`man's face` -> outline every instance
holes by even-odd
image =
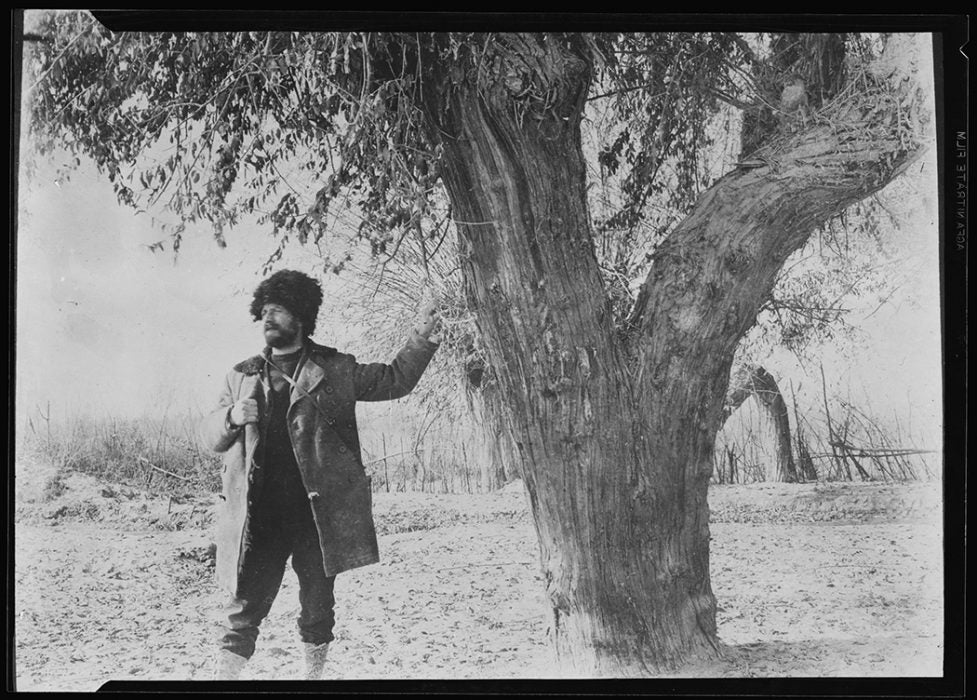
[[[294,315],[281,305],[270,303],[264,305],[262,309],[262,319],[265,341],[271,347],[275,348],[286,347],[293,344],[301,338],[302,327],[300,322]]]

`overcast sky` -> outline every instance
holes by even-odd
[[[23,182],[17,252],[17,380],[20,403],[61,406],[101,413],[128,415],[159,412],[171,404],[178,410],[205,405],[214,398],[221,379],[230,366],[263,347],[259,326],[251,320],[248,309],[254,286],[261,280],[260,267],[275,247],[271,237],[255,228],[241,227],[231,232],[229,248],[218,249],[207,228],[189,229],[179,255],[149,251],[148,245],[165,237],[147,215],[139,215],[118,205],[109,185],[86,168],[58,186],[50,176]],[[295,249],[282,260],[285,265],[312,272],[316,257]]]
[[[17,253],[17,380],[19,412],[50,401],[56,409],[117,416],[203,409],[215,396],[221,379],[230,366],[261,348],[260,330],[247,314],[251,292],[260,279],[260,267],[274,247],[270,235],[254,227],[240,227],[230,232],[228,249],[218,249],[206,228],[189,230],[177,261],[170,253],[151,253],[146,245],[164,237],[148,218],[118,206],[109,185],[84,169],[60,187],[47,179],[23,183]],[[941,393],[938,264],[938,238],[932,198],[920,197],[913,220],[892,235],[899,237],[902,254],[894,272],[907,280],[885,306],[869,316],[870,308],[860,309],[869,340],[858,348],[825,346],[820,352],[831,383],[854,383],[857,392],[869,391],[874,403],[899,409],[912,402],[920,414],[938,412]],[[293,250],[283,264],[313,272],[316,257]],[[318,341],[342,344],[342,330],[321,322]],[[343,278],[329,277],[324,314],[342,292]],[[770,365],[787,373],[797,359],[780,352]],[[396,348],[378,348],[376,359],[382,359]]]
[[[53,168],[44,167],[34,179],[21,178],[17,256],[17,410],[19,415],[50,402],[56,411],[132,416],[200,410],[214,400],[221,379],[230,366],[262,348],[260,332],[248,316],[249,299],[274,242],[265,230],[243,224],[228,233],[229,248],[218,249],[208,228],[188,229],[178,261],[169,253],[151,253],[146,246],[165,237],[149,217],[118,206],[109,184],[85,166],[67,182],[55,184]],[[856,348],[826,346],[821,353],[831,384],[853,384],[886,413],[912,406],[917,415],[939,420],[941,394],[938,235],[933,154],[914,168],[921,186],[905,204],[908,220],[893,234],[900,259],[892,274],[905,280],[885,308],[856,310],[852,317],[868,331],[870,340]],[[314,272],[316,256],[293,249],[279,265]],[[328,277],[324,315],[341,295],[348,278]],[[321,322],[317,341],[343,346],[343,330]],[[782,353],[770,360],[773,371],[798,372],[795,359]],[[379,348],[369,359],[385,359],[397,348]]]

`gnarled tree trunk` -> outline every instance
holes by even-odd
[[[646,675],[717,653],[715,604],[710,585],[707,488],[735,346],[752,324],[784,261],[827,218],[885,184],[908,153],[888,122],[874,132],[863,128],[879,105],[856,102],[845,116],[858,127],[843,131],[821,124],[764,153],[761,167],[729,173],[704,193],[695,210],[659,248],[633,314],[634,333],[626,341],[614,329],[593,249],[579,123],[590,78],[589,51],[569,40],[541,35],[501,35],[446,69],[439,84],[426,84],[431,135],[443,146],[442,172],[456,217],[466,292],[506,405],[539,540],[541,564],[553,613],[552,633],[560,660],[582,675]]]
[[[714,649],[713,600],[708,581],[708,535],[704,488],[696,501],[685,498],[683,483],[656,454],[643,399],[636,394],[627,359],[616,337],[593,250],[579,127],[582,102],[590,82],[589,67],[573,50],[540,36],[506,36],[511,52],[484,56],[450,87],[450,101],[440,115],[446,167],[443,173],[457,219],[467,293],[504,396],[539,539],[542,567],[553,612],[552,631],[561,659],[578,670],[598,674],[652,673],[687,659],[692,652]]]
[[[791,448],[792,443],[788,408],[776,380],[761,366],[746,363],[737,368],[732,377],[723,410],[722,424],[747,400],[752,397],[763,407],[773,423],[777,443],[776,450],[776,480],[782,482],[795,482],[799,480]]]
[[[140,127],[110,104],[119,91],[100,82],[85,101],[81,74],[39,93],[43,112],[75,134],[70,151],[85,150],[110,172],[121,202],[136,203],[118,168],[177,118],[185,135],[199,117],[213,153],[224,127],[260,136],[262,123],[313,120],[324,150],[335,125],[347,165],[333,171],[302,222],[323,216],[330,197],[362,177],[370,184],[367,210],[404,194],[388,180],[405,164],[392,162],[370,175],[371,159],[391,156],[382,142],[412,141],[419,124],[412,100],[420,100],[427,139],[441,147],[440,167],[456,223],[466,292],[499,387],[532,508],[559,656],[580,674],[629,676],[653,673],[717,652],[715,601],[710,587],[707,488],[734,349],[754,321],[785,261],[827,219],[888,183],[919,149],[920,102],[909,73],[889,57],[837,93],[823,84],[804,101],[818,108],[820,94],[832,99],[798,125],[786,110],[774,120],[759,120],[749,162],[715,182],[658,249],[627,328],[615,328],[594,252],[579,128],[597,46],[585,35],[501,34],[467,35],[409,33],[309,44],[304,71],[344,76],[328,96],[325,83],[307,82],[308,109],[292,111],[292,94],[305,101],[290,69],[265,78],[245,72],[201,83],[219,90],[220,110],[202,87],[191,90],[192,102],[165,96],[174,76],[158,55],[143,76],[149,92],[123,92],[122,100],[161,95],[166,105]],[[224,209],[236,169],[223,166],[203,170],[168,165],[162,187],[183,180],[172,206],[192,221],[201,216],[190,176],[212,171],[206,209],[218,232],[240,209],[257,212],[261,203]],[[841,62],[829,42],[817,39],[807,46],[824,48],[804,76],[815,86]],[[101,37],[80,53],[106,69],[87,74],[121,76],[119,54],[104,54]],[[269,216],[275,226],[307,235],[289,194]],[[284,134],[279,158],[298,158],[314,138],[300,132],[296,141]],[[247,65],[257,65],[272,55],[270,33],[263,49],[251,35]],[[219,146],[221,163],[245,159],[241,138],[234,136],[231,149]],[[181,45],[188,57],[200,48],[195,37]],[[427,160],[420,156],[417,171],[428,184]],[[102,116],[92,111],[104,96],[110,107]],[[225,55],[210,64],[221,77]],[[246,98],[256,93],[272,110]],[[351,98],[359,109],[336,108]],[[361,80],[359,98],[346,93]]]

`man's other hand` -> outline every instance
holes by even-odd
[[[440,343],[442,338],[440,330],[440,315],[436,301],[430,300],[422,303],[419,313],[416,329],[421,336],[434,343]]]
[[[256,400],[252,398],[247,398],[239,401],[234,404],[230,412],[229,419],[232,425],[237,426],[242,426],[248,423],[254,423],[258,422],[258,405]]]

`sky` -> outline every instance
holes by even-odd
[[[260,267],[275,247],[272,238],[256,227],[241,227],[230,233],[228,248],[218,248],[207,228],[189,229],[178,258],[170,252],[151,252],[147,246],[166,237],[148,217],[119,206],[109,184],[84,167],[68,181],[57,184],[51,176],[22,182],[20,225],[17,240],[17,387],[20,407],[50,403],[69,412],[82,410],[98,415],[137,415],[171,409],[177,411],[201,409],[212,401],[228,368],[264,347],[259,326],[250,319],[249,308],[253,288],[261,281]],[[283,260],[284,265],[312,272],[316,257],[293,249]],[[338,279],[328,281],[336,294]]]
[[[149,252],[148,245],[165,237],[149,216],[119,206],[108,182],[85,163],[68,181],[56,182],[54,165],[40,167],[35,178],[21,177],[16,253],[17,298],[16,363],[17,414],[21,417],[50,403],[54,414],[108,416],[170,415],[203,410],[215,399],[226,370],[263,347],[259,327],[249,318],[250,297],[275,242],[264,229],[246,222],[227,233],[228,248],[219,249],[206,227],[188,229],[179,255]],[[911,410],[930,425],[928,431],[937,441],[941,407],[938,234],[933,155],[915,167],[919,187],[906,207],[905,224],[892,234],[902,252],[892,271],[907,281],[882,308],[855,309],[854,316],[868,337],[859,346],[826,345],[818,352],[832,386],[852,386],[885,412]],[[770,359],[772,369],[796,376],[811,376],[812,367],[800,367],[796,358],[781,352]],[[280,265],[315,272],[317,258],[307,251],[290,249]],[[347,277],[328,276],[324,316],[352,281]],[[337,326],[322,322],[318,341],[338,345],[354,339]],[[387,359],[397,348],[378,348],[374,359]]]
[[[275,245],[272,237],[256,226],[239,227],[228,234],[228,248],[218,248],[205,227],[188,231],[179,255],[149,251],[148,245],[164,237],[149,218],[118,206],[109,184],[84,168],[59,186],[51,177],[23,183],[17,241],[17,372],[18,414],[23,415],[50,402],[55,414],[107,416],[172,415],[203,410],[212,403],[228,368],[263,347],[259,328],[248,315],[251,293],[261,278],[260,267]],[[906,280],[882,308],[854,309],[865,338],[857,345],[827,344],[811,355],[825,366],[830,386],[854,387],[855,395],[867,397],[880,411],[913,410],[937,427],[941,408],[938,241],[933,202],[922,198],[904,227],[890,235],[900,237],[894,272]],[[781,350],[769,358],[769,368],[780,376],[811,377],[816,368]],[[290,250],[282,264],[315,274],[316,257],[303,250]],[[348,277],[326,276],[325,317],[341,295]],[[341,329],[321,321],[317,341],[340,345],[351,340]],[[377,348],[377,359],[383,359],[397,348]],[[819,388],[809,380],[807,390]]]

